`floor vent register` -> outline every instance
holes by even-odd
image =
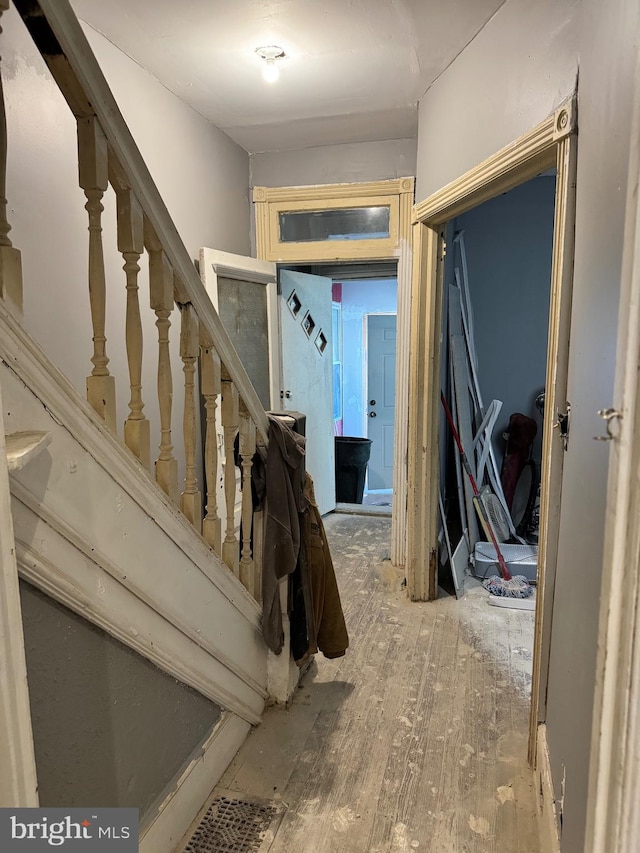
[[[254,798],[241,798],[236,794],[226,792],[215,796],[205,809],[182,853],[268,853],[286,808],[285,803]]]

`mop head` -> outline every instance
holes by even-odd
[[[512,577],[509,581],[497,576],[489,577],[482,582],[483,587],[491,594],[495,596],[524,599],[530,597],[533,593],[533,589],[526,577],[519,575]]]

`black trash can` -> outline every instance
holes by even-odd
[[[370,456],[372,440],[366,438],[339,436],[335,436],[335,466],[336,488],[336,502],[362,504],[367,466]]]

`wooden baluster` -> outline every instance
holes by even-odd
[[[22,314],[23,296],[21,258],[19,250],[13,246],[9,234],[11,227],[7,217],[6,179],[7,159],[7,131],[2,78],[0,73],[0,296],[14,312]],[[9,0],[0,0],[0,15],[9,8]],[[0,35],[3,29],[0,25]]]
[[[239,448],[242,470],[242,549],[239,568],[239,576],[242,583],[250,593],[254,595],[254,563],[252,553],[251,539],[253,520],[253,508],[251,482],[251,477],[253,458],[256,451],[256,426],[242,403],[240,409],[240,425]]]
[[[158,341],[159,351],[157,384],[161,434],[158,459],[155,464],[156,480],[172,501],[177,504],[179,494],[177,461],[174,456],[171,433],[173,388],[169,344],[170,315],[174,306],[173,289],[173,271],[171,266],[155,236],[151,238],[145,225],[145,243],[149,252],[150,305],[157,317]]]
[[[253,585],[252,594],[257,601],[261,604],[262,598],[262,571],[264,555],[265,511],[262,509],[255,512],[253,516]]]
[[[198,487],[196,469],[197,426],[196,407],[196,390],[195,381],[196,363],[199,353],[199,328],[198,317],[192,304],[188,303],[181,306],[180,355],[182,359],[185,384],[184,393],[184,404],[183,427],[185,455],[185,474],[184,489],[181,495],[181,510],[196,529],[201,533],[202,519],[202,497]]]
[[[106,353],[105,318],[106,310],[106,284],[103,252],[101,215],[103,210],[102,198],[108,185],[108,152],[106,139],[95,117],[77,119],[78,141],[79,183],[87,199],[86,208],[89,219],[89,263],[88,274],[94,349],[91,360],[94,366],[86,382],[88,401],[115,433],[116,425],[115,379],[109,373],[108,367],[109,359]]]
[[[236,471],[234,457],[234,444],[239,425],[239,402],[237,389],[231,380],[222,380],[222,400],[221,407],[224,438],[225,462],[224,482],[226,513],[226,533],[222,549],[222,556],[225,563],[238,577],[239,573],[239,545],[235,532]]]
[[[144,249],[143,212],[130,188],[116,189],[117,203],[117,231],[118,249],[121,253],[125,262],[123,268],[126,275],[126,345],[130,383],[129,415],[124,424],[124,441],[146,468],[150,470],[150,427],[148,419],[143,415],[144,403],[142,397],[142,367],[143,339],[138,290],[139,259]]]
[[[216,351],[203,340],[201,354],[201,386],[202,394],[205,400],[206,418],[205,457],[205,472],[207,496],[206,513],[203,523],[203,536],[219,557],[221,554],[222,525],[217,510],[217,492],[218,458],[216,420],[217,398],[221,391],[221,370],[220,359]]]

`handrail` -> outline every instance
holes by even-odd
[[[116,404],[116,379],[109,366],[106,307],[116,291],[107,286],[103,229],[104,197],[110,186],[116,194],[117,250],[124,260],[125,288],[124,336],[130,396],[122,440],[168,497],[251,594],[261,600],[263,513],[252,504],[250,483],[257,450],[268,444],[268,419],[259,398],[182,241],[68,0],[13,0],[18,11],[77,121],[78,175],[88,217],[88,282],[92,338],[91,370],[86,382],[87,400],[113,434],[118,435]],[[155,315],[157,364],[154,427],[159,434],[158,456],[152,461],[150,443],[151,422],[144,411],[149,388],[143,380],[144,333],[141,312],[139,275],[143,256],[148,262],[149,308]],[[8,237],[10,226],[0,192],[0,300],[19,317],[22,298],[20,254]],[[182,447],[174,454],[173,402],[172,313],[179,308],[179,357],[182,363],[183,400]],[[6,166],[6,123],[0,76],[0,191],[4,185]],[[184,487],[180,493],[179,470],[181,451],[184,464]],[[0,17],[10,1],[0,0]],[[203,443],[204,459],[199,458],[199,443]],[[199,412],[204,401],[205,415]]]
[[[106,80],[68,0],[13,0],[15,5],[76,119],[96,117],[124,175],[126,182],[137,198],[176,275],[180,290],[175,296],[179,304],[192,304],[210,345],[214,345],[228,376],[234,383],[249,415],[255,424],[260,440],[266,444],[268,440],[268,421],[265,411],[240,359],[217,313],[203,287],[198,274],[113,96]]]

